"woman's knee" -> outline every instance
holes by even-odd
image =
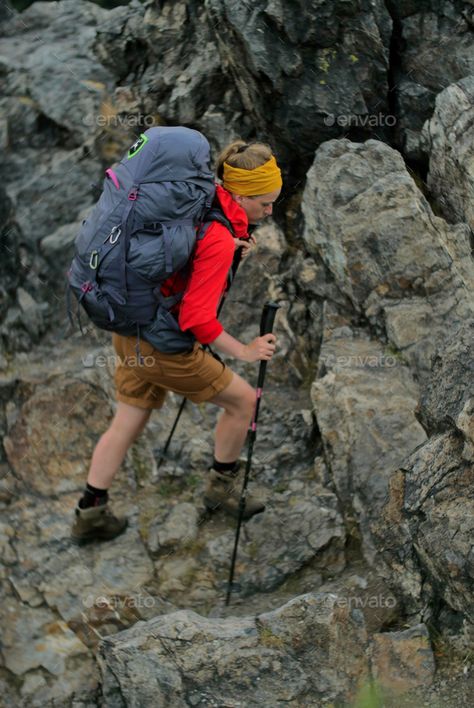
[[[116,413],[109,429],[113,432],[129,438],[134,439],[140,435],[146,425],[152,411],[127,404],[119,401]]]
[[[256,390],[241,377],[234,373],[234,377],[228,387],[210,401],[224,408],[231,415],[248,418],[252,416],[256,398]]]
[[[255,407],[256,397],[256,391],[253,387],[248,384],[245,395],[245,409],[248,415],[251,417]]]

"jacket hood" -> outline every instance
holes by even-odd
[[[216,185],[216,193],[215,198],[219,203],[222,210],[227,219],[231,222],[235,233],[235,237],[247,239],[249,237],[248,232],[248,218],[244,209],[234,200],[232,198],[231,194],[220,185]]]

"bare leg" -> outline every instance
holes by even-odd
[[[208,401],[224,408],[216,426],[214,456],[220,462],[232,462],[238,458],[244,444],[250,422],[253,414],[256,398],[256,392],[247,382],[235,373],[231,382],[224,390]]]
[[[109,489],[115,475],[119,469],[129,448],[142,432],[149,418],[151,411],[127,404],[119,401],[115,415],[108,429],[100,438],[94,450],[87,481],[91,485],[100,489]]]

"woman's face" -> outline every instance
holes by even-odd
[[[250,196],[233,195],[235,200],[240,204],[246,213],[250,224],[254,224],[258,223],[263,219],[271,215],[273,210],[273,204],[277,199],[282,189],[266,194],[257,196]]]

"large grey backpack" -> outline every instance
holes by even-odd
[[[182,127],[153,127],[141,134],[115,169],[107,169],[102,195],[83,225],[75,241],[75,255],[68,273],[68,311],[71,321],[69,290],[73,290],[78,302],[78,321],[81,305],[97,327],[129,336],[136,333],[138,350],[138,336],[146,339],[159,349],[167,353],[189,350],[195,340],[191,334],[182,332],[169,310],[182,296],[182,292],[166,299],[160,292],[160,286],[169,276],[185,267],[192,254],[197,238],[203,238],[204,230],[198,226],[220,217],[209,211],[215,194],[214,178],[210,168],[210,149],[206,138],[197,131]]]

